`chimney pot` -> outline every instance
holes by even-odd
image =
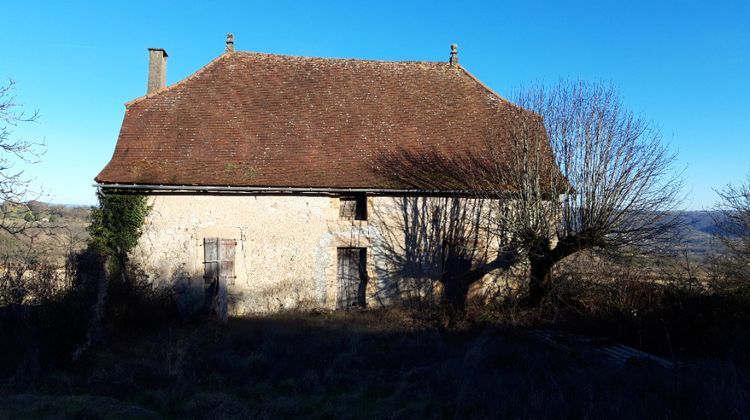
[[[233,34],[229,33],[227,34],[226,45],[226,52],[233,52],[235,51]]]
[[[452,44],[451,47],[450,57],[449,61],[450,65],[457,65],[458,63],[458,45],[456,44]]]
[[[147,94],[148,94],[158,91],[166,86],[166,66],[168,54],[164,49],[158,48],[149,48],[149,66],[148,77]]]

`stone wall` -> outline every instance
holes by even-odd
[[[236,240],[235,281],[229,288],[231,313],[272,312],[288,309],[336,308],[337,290],[337,247],[367,248],[367,306],[386,305],[403,297],[438,299],[440,292],[439,280],[442,272],[441,249],[445,234],[447,209],[434,203],[442,199],[408,198],[376,196],[367,198],[369,220],[348,220],[339,218],[339,198],[331,196],[297,195],[150,195],[151,211],[146,221],[142,237],[132,256],[133,261],[139,263],[154,283],[175,288],[184,306],[201,305],[204,287],[203,270],[203,237],[217,237]],[[492,249],[490,241],[482,240],[479,248]]]

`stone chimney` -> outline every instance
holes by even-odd
[[[451,66],[457,65],[458,63],[458,45],[456,44],[452,44],[451,47],[450,57],[449,62]]]
[[[167,53],[164,49],[158,48],[149,48],[149,64],[148,79],[147,94],[158,91],[166,86],[166,73]]]
[[[233,52],[235,51],[234,42],[234,38],[233,34],[229,33],[227,34],[226,45],[226,52]]]

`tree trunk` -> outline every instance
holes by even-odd
[[[500,255],[489,263],[472,268],[472,264],[470,260],[466,259],[460,260],[450,260],[446,266],[446,270],[443,276],[442,282],[444,287],[443,301],[456,309],[461,311],[465,308],[469,290],[472,284],[480,280],[486,275],[498,269],[508,269],[517,261],[518,255],[514,252]]]
[[[103,326],[103,321],[109,286],[109,278],[110,274],[107,268],[106,259],[94,251],[88,250],[82,255],[78,257],[77,266],[77,272],[76,287],[95,288],[95,296],[90,309],[91,310],[85,334],[84,340],[74,351],[72,355],[72,361],[77,362],[81,357],[90,347],[101,339]]]
[[[118,248],[116,255],[117,261],[118,266],[119,264],[120,275],[121,281],[126,285],[130,285],[127,266],[128,264],[128,257],[127,253]]]
[[[458,310],[463,310],[465,307],[467,295],[471,282],[467,281],[463,276],[452,276],[444,279],[443,283],[444,289],[444,301],[452,308]]]
[[[529,259],[530,265],[529,288],[527,299],[527,305],[534,308],[540,304],[548,292],[552,282],[552,271],[553,263],[550,258],[542,257],[533,257]]]

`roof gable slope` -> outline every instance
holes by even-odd
[[[448,154],[466,154],[479,152],[489,141],[505,143],[503,126],[508,124],[516,107],[494,93],[459,66],[433,62],[405,62],[297,57],[245,52],[230,52],[222,55],[183,81],[128,103],[122,127],[112,159],[96,178],[99,184],[128,184],[198,186],[336,188],[407,188],[403,177],[389,177],[377,161],[397,149],[418,154],[422,151],[436,151]]]

